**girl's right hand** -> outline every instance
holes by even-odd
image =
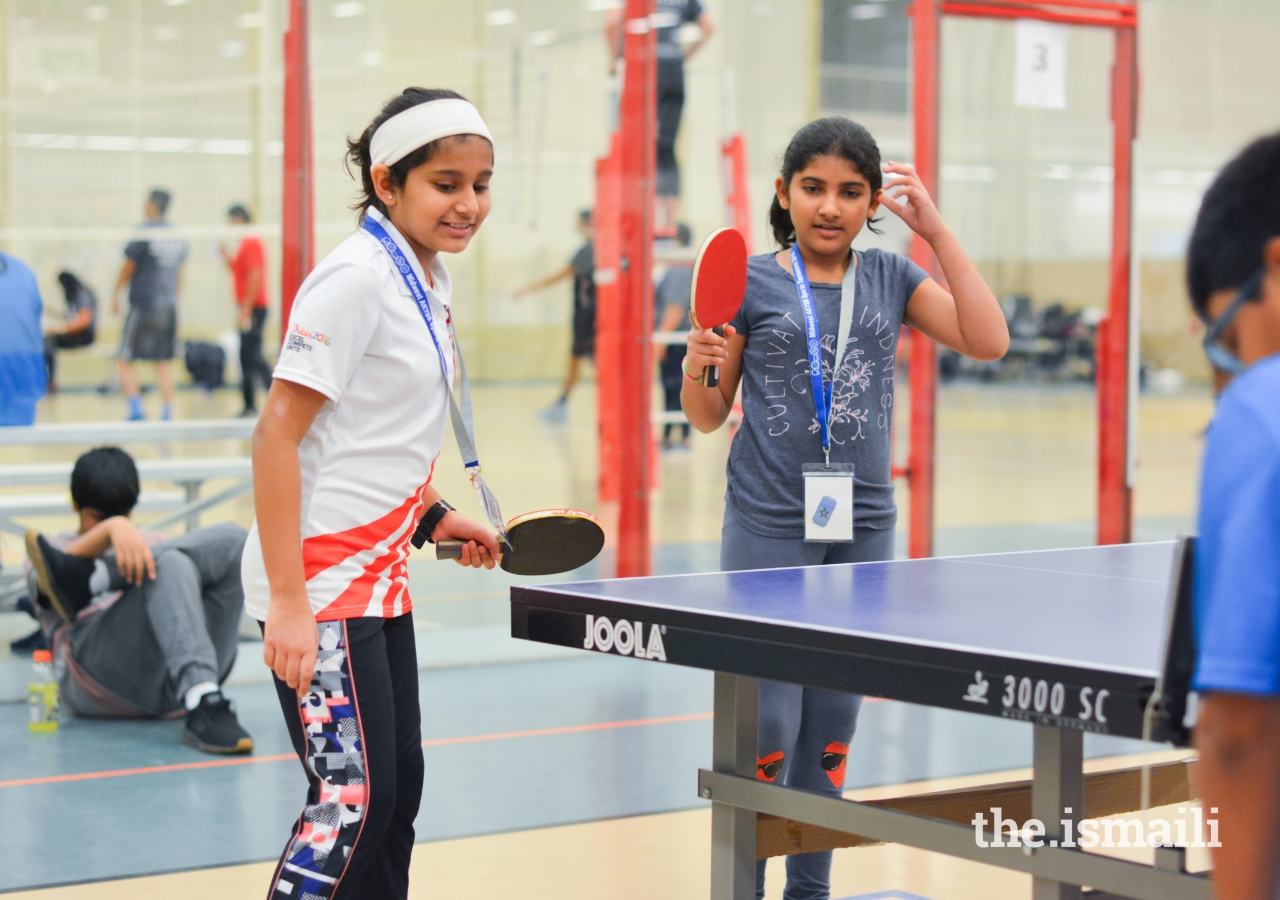
[[[278,596],[273,590],[264,631],[264,661],[277,677],[297,692],[299,700],[309,692],[317,658],[319,638],[318,627],[305,592],[300,598]]]
[[[721,337],[712,329],[690,330],[687,339],[687,351],[684,363],[686,373],[695,373],[696,378],[707,366],[723,366],[727,359],[728,338],[736,334],[736,330],[730,325],[724,326],[725,336]]]

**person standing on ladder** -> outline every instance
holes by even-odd
[[[681,184],[675,149],[685,98],[684,62],[700,49],[714,32],[713,22],[700,0],[656,0],[656,10],[650,20],[656,35],[657,80],[657,121],[656,198],[654,228],[655,237],[675,237]],[[625,10],[611,11],[605,22],[606,39],[612,51],[610,74],[616,73],[619,62],[623,59]],[[698,38],[686,47],[680,41],[681,28],[688,24],[696,24],[700,30]]]

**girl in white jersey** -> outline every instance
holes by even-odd
[[[265,661],[273,671],[286,723],[310,783],[308,798],[272,880],[270,898],[404,898],[423,779],[416,653],[406,563],[415,528],[436,539],[464,539],[462,565],[493,567],[500,550],[493,532],[453,510],[430,484],[450,413],[455,369],[460,363],[451,325],[449,275],[439,254],[463,251],[489,212],[494,146],[477,109],[452,91],[411,88],[389,101],[358,140],[349,142],[349,159],[361,172],[360,229],[328,255],[304,282],[293,305],[286,340],[253,441],[256,521],[247,542],[242,567],[246,609],[264,624]]]

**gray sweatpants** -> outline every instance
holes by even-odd
[[[851,694],[762,680],[759,689],[758,775],[759,779],[837,797],[842,795],[848,746],[854,734],[862,697]],[[853,543],[809,543],[802,540],[764,537],[748,530],[727,504],[722,531],[721,569],[726,571],[863,562],[893,559],[895,530],[856,529]],[[784,900],[830,900],[831,851],[792,855],[787,858]],[[764,897],[765,859],[757,862],[757,899]]]
[[[112,605],[69,626],[65,632],[69,646],[67,670],[61,680],[63,699],[77,714],[95,716],[148,717],[181,714],[185,691],[202,682],[222,683],[230,672],[238,648],[238,627],[243,606],[240,561],[247,532],[235,523],[224,523],[193,531],[154,547],[156,578],[138,586],[128,586],[115,565],[114,553],[105,556],[112,588],[124,586],[124,592]]]

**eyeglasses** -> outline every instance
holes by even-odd
[[[1211,322],[1206,322],[1207,326],[1203,341],[1204,352],[1213,366],[1232,375],[1237,375],[1246,368],[1245,364],[1232,352],[1221,346],[1218,341],[1233,321],[1243,304],[1254,300],[1258,297],[1266,269],[1260,267],[1240,288],[1224,312],[1216,319]]]

